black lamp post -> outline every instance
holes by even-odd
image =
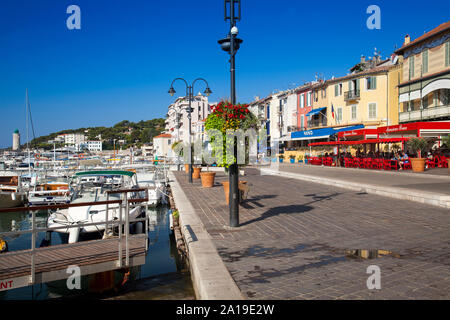
[[[190,154],[189,161],[189,183],[193,183],[192,175],[193,173],[193,169],[192,165],[193,163],[192,151],[191,144],[192,146],[191,137],[192,133],[191,126],[191,116],[192,110],[191,103],[193,99],[193,91],[195,83],[199,80],[206,82],[206,88],[204,94],[208,97],[212,92],[209,87],[208,82],[202,78],[198,78],[193,81],[190,86],[185,79],[181,78],[177,78],[172,81],[171,87],[168,92],[172,97],[176,92],[173,87],[174,82],[178,80],[183,81],[186,85],[186,96],[189,102],[189,106],[187,112],[188,112],[189,128],[189,156]]]
[[[218,41],[222,49],[230,54],[231,91],[231,102],[234,106],[236,103],[235,80],[235,56],[243,40],[236,38],[239,29],[236,26],[236,21],[240,21],[241,17],[241,0],[224,0],[225,16],[225,21],[230,20],[230,31],[227,38]],[[230,212],[230,227],[239,227],[239,192],[238,188],[239,178],[239,173],[237,161],[237,146],[235,143],[234,154],[235,162],[229,168],[229,184],[230,188],[229,192],[230,198],[229,204]],[[236,13],[236,8],[238,12]]]

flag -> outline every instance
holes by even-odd
[[[331,111],[333,119],[335,119],[335,117],[334,108],[332,104],[332,110]]]

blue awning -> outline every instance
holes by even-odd
[[[305,115],[308,116],[312,116],[320,113],[324,110],[328,108],[325,107],[323,108],[315,109],[311,111],[307,114]]]
[[[295,132],[291,132],[291,137],[290,141],[297,140],[309,140],[324,139],[329,138],[329,137],[342,131],[350,131],[364,128],[364,125],[358,125],[356,126],[346,127],[337,129],[333,128],[323,128],[303,131]]]

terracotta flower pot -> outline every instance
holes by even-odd
[[[450,174],[450,159],[447,159],[449,172]]]
[[[422,158],[412,158],[410,159],[411,163],[413,172],[423,172],[425,169],[425,165],[426,159]]]
[[[188,175],[189,173],[189,164],[185,164],[184,167],[185,165],[185,171]]]
[[[226,182],[222,182],[222,183],[224,190],[226,201],[229,206],[229,183],[227,180]],[[240,197],[239,202],[241,201],[242,197],[241,192],[242,194],[241,187],[246,184],[247,184],[247,181],[239,181],[239,193]]]
[[[200,175],[202,168],[200,167],[196,167],[194,168],[193,169],[193,173],[192,178],[195,179],[200,179]]]
[[[204,188],[210,188],[214,186],[214,182],[216,173],[214,172],[201,172],[200,175],[203,189]]]

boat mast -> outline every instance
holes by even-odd
[[[30,157],[29,138],[29,115],[28,94],[28,90],[26,87],[26,122],[27,140],[27,144],[28,160],[29,166],[28,164],[28,169],[30,177],[31,179],[31,166]]]

